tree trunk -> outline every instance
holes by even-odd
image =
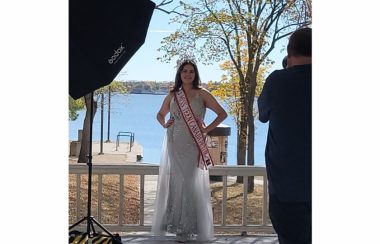
[[[111,101],[111,89],[109,85],[108,90],[108,120],[107,135],[107,141],[105,142],[111,142],[110,139],[110,117]]]
[[[248,102],[248,151],[247,155],[248,153],[247,165],[251,165],[253,166],[255,165],[254,154],[254,150],[255,130],[253,110],[255,92],[256,85],[254,81],[253,87],[251,87],[249,91]],[[248,176],[248,192],[250,193],[254,191],[254,176],[250,176],[249,178]]]
[[[91,118],[91,98],[93,101],[93,111],[92,120],[94,117],[97,109],[97,105],[92,96],[92,92],[84,96],[85,99],[86,111],[83,127],[82,137],[80,153],[78,159],[78,163],[87,163],[87,157],[89,154],[90,132],[90,124],[92,123]]]
[[[237,142],[238,146],[237,159],[237,165],[246,165],[246,161],[247,143],[247,112],[246,105],[245,105],[247,102],[244,95],[242,96],[241,97],[241,101],[242,107],[241,105],[240,111],[241,117],[239,123],[239,128]],[[238,175],[236,183],[243,183],[243,177]]]

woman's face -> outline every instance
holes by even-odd
[[[181,79],[184,84],[192,84],[195,78],[195,72],[194,67],[190,64],[186,64],[183,68],[181,72]]]

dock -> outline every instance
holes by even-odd
[[[107,165],[120,164],[134,164],[139,162],[139,159],[143,159],[143,147],[138,142],[134,142],[131,148],[128,142],[120,142],[118,147],[116,141],[107,142],[103,142],[101,151],[101,143],[98,141],[94,141],[92,144],[92,162],[95,166],[97,164],[102,165],[109,164]],[[79,142],[73,141],[69,143],[71,148],[76,148],[70,150],[69,155],[69,163],[77,163],[80,147]]]

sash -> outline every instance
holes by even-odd
[[[202,169],[206,169],[207,171],[207,166],[211,164],[214,166],[212,159],[207,146],[204,138],[197,121],[191,108],[189,102],[183,89],[182,89],[175,93],[175,99],[177,103],[182,116],[185,121],[188,128],[198,148],[199,152],[199,156],[198,167]]]

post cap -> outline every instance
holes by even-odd
[[[231,127],[227,125],[223,124],[221,124],[219,125],[207,134],[210,136],[230,136],[231,132]]]

